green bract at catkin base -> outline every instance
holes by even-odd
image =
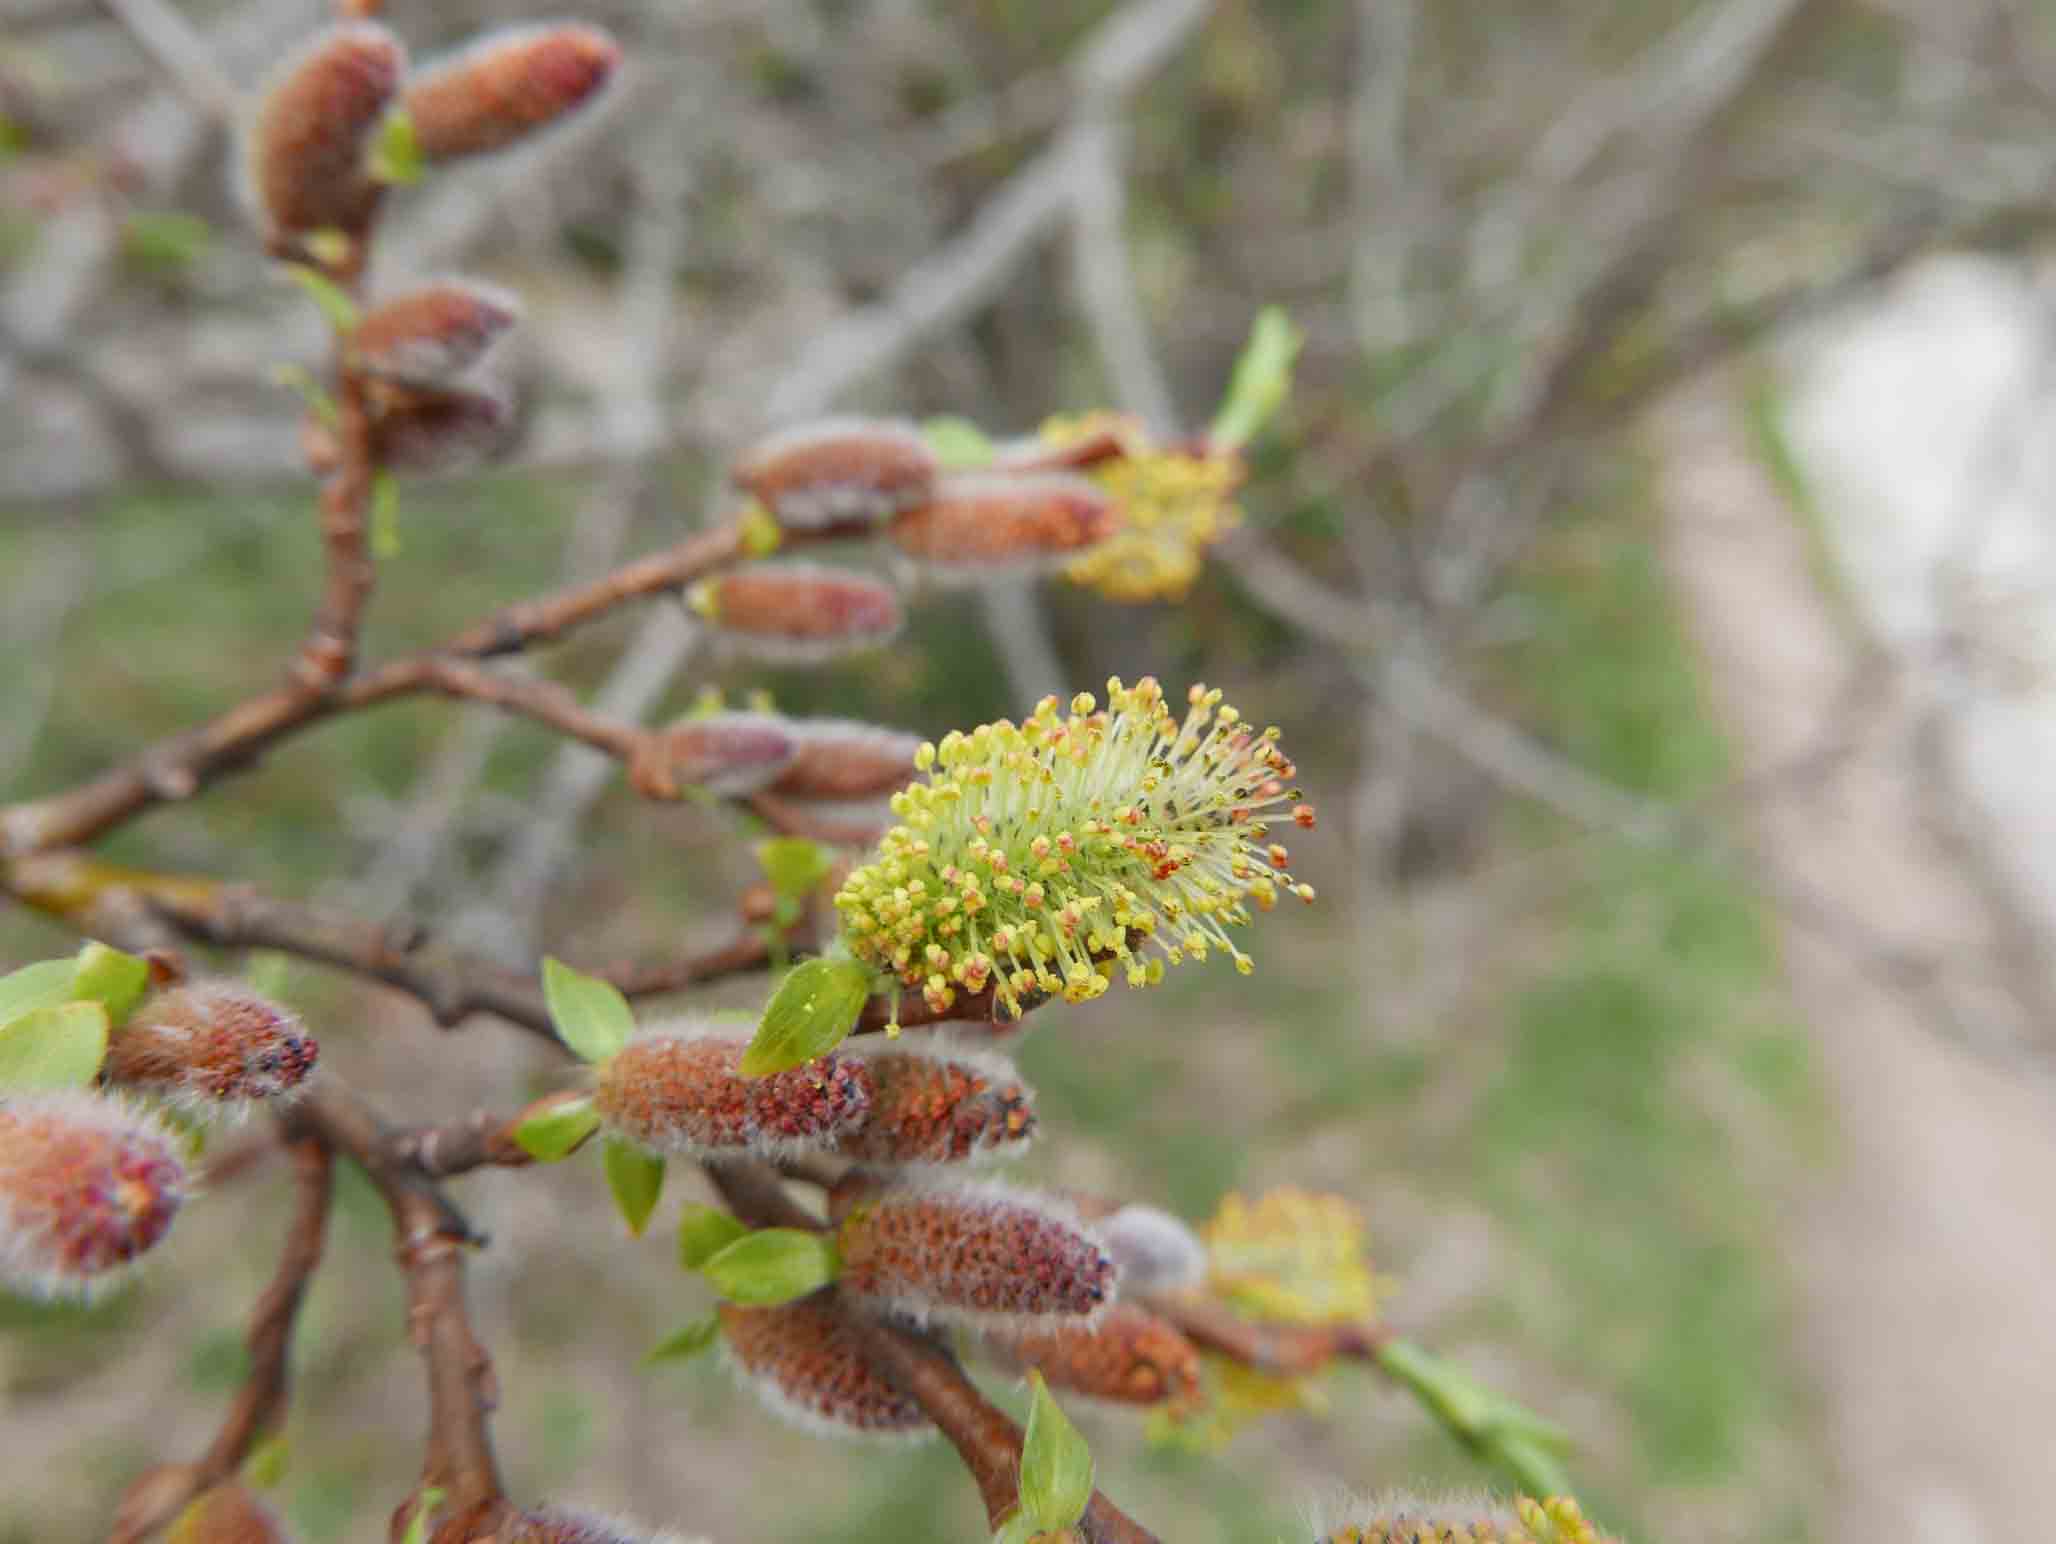
[[[1192,686],[1184,719],[1175,719],[1153,677],[1127,687],[1115,678],[1104,711],[1089,693],[1073,698],[1068,716],[1048,697],[1020,727],[1003,720],[922,748],[916,763],[927,776],[891,800],[900,823],[885,835],[872,862],[852,873],[836,896],[845,943],[856,959],[920,989],[933,1012],[946,1012],[958,994],[992,988],[999,1007],[1012,1017],[1046,995],[1084,1002],[1106,991],[1117,963],[1131,986],[1155,985],[1167,964],[1225,949],[1245,974],[1254,966],[1227,934],[1287,891],[1311,902],[1315,892],[1286,873],[1286,849],[1267,840],[1266,813],[1279,812],[1310,828],[1314,813],[1288,785],[1295,767],[1277,747],[1277,729],[1253,730],[1216,690]]]

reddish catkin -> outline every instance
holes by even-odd
[[[719,1305],[726,1359],[737,1374],[775,1414],[804,1429],[828,1435],[916,1436],[933,1430],[917,1401],[903,1393],[866,1361],[858,1338],[835,1305],[832,1293],[826,1292],[775,1308]]]
[[[349,342],[358,368],[397,381],[427,385],[445,381],[471,368],[520,317],[519,301],[509,292],[474,280],[453,280],[431,284],[380,303],[364,315]]]
[[[618,70],[621,49],[607,33],[588,25],[517,26],[492,33],[446,59],[425,67],[410,83],[403,98],[421,154],[433,160],[497,151],[562,119],[593,101]]]
[[[788,720],[795,747],[794,759],[771,786],[773,792],[790,797],[834,801],[856,801],[888,797],[908,784],[916,774],[916,758],[922,741],[918,736],[849,720]]]
[[[505,448],[511,409],[504,397],[492,392],[458,388],[428,388],[376,381],[369,394],[373,410],[372,441],[374,458],[380,465],[397,470],[424,472],[455,470],[492,457]]]
[[[1043,1316],[1092,1317],[1114,1297],[1115,1263],[1071,1208],[1053,1199],[988,1183],[938,1182],[892,1189],[852,1209],[839,1230],[842,1293],[871,1307],[899,1313],[918,1321],[949,1320],[988,1330],[1020,1330]]]
[[[837,1153],[871,1164],[937,1164],[959,1162],[988,1154],[1024,1152],[1034,1132],[1033,1095],[1008,1059],[994,1052],[964,1048],[924,1037],[920,1042],[906,1040],[866,1053],[864,1062],[874,1080],[870,1111],[862,1124],[838,1140]]]
[[[103,1076],[111,1083],[146,1089],[194,1106],[239,1105],[282,1097],[296,1091],[318,1063],[319,1046],[294,1013],[232,980],[199,979],[152,992],[110,1040]]]
[[[676,1534],[651,1532],[584,1509],[552,1506],[522,1512],[506,1522],[496,1536],[504,1544],[685,1544]]]
[[[914,425],[900,420],[833,417],[781,431],[759,442],[735,462],[730,475],[735,485],[761,502],[779,523],[794,529],[816,529],[840,523],[875,523],[924,501],[938,473],[937,457]]]
[[[941,577],[974,580],[1014,571],[1040,569],[1074,556],[1112,535],[1118,517],[1109,496],[1088,479],[1067,473],[961,473],[939,479],[928,502],[899,515],[887,529],[891,540],[901,551]]]
[[[747,1079],[738,1070],[746,1039],[714,1028],[686,1023],[657,1029],[631,1042],[598,1069],[594,1105],[608,1131],[653,1150],[694,1156],[738,1155],[775,1156],[824,1149],[863,1119],[869,1107],[873,1081],[867,1069],[855,1059],[830,1054],[788,1071]]]
[[[244,1486],[231,1482],[210,1489],[192,1502],[179,1517],[167,1534],[167,1544],[287,1544],[289,1536],[273,1513]]]
[[[86,1297],[113,1283],[167,1232],[187,1192],[187,1175],[174,1137],[156,1118],[117,1098],[69,1090],[0,1097],[0,1282],[36,1296]]]
[[[792,763],[799,749],[789,723],[773,715],[740,712],[720,712],[681,719],[662,733],[662,756],[676,781],[701,787],[720,796],[734,797],[769,787]]]
[[[886,643],[901,629],[903,618],[897,593],[889,583],[869,575],[815,564],[776,563],[749,565],[702,581],[689,589],[686,603],[734,648],[766,657],[795,662],[817,660]]]
[[[1116,1302],[1091,1327],[1058,1326],[990,1340],[993,1349],[1004,1361],[1040,1371],[1051,1386],[1098,1400],[1141,1406],[1165,1404],[1189,1406],[1201,1396],[1200,1356],[1190,1341],[1171,1324],[1137,1305]]]
[[[371,224],[382,189],[365,171],[366,143],[399,87],[407,66],[403,46],[389,31],[373,23],[358,22],[329,29],[287,60],[261,94],[247,129],[242,165],[247,197],[274,239],[300,236],[330,227],[358,236]]]

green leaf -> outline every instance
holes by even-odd
[[[287,1439],[283,1433],[276,1433],[257,1445],[244,1461],[241,1472],[242,1481],[259,1490],[275,1488],[282,1480],[286,1471],[289,1452]]]
[[[288,264],[285,272],[297,283],[320,310],[336,332],[346,334],[355,331],[360,319],[357,305],[343,289],[319,271],[303,264]]]
[[[645,1229],[661,1194],[666,1168],[665,1158],[618,1139],[609,1139],[604,1149],[604,1165],[609,1185],[619,1209],[632,1235],[640,1237]]]
[[[703,1271],[724,1297],[735,1303],[754,1306],[782,1304],[804,1296],[837,1279],[841,1261],[831,1237],[803,1229],[774,1228],[752,1232],[725,1247],[705,1263]]]
[[[514,1132],[515,1141],[538,1162],[548,1163],[560,1161],[578,1149],[599,1126],[599,1117],[588,1097],[553,1105],[523,1121]]]
[[[98,1001],[105,1009],[111,1026],[118,1026],[125,1021],[148,987],[151,968],[143,958],[91,941],[82,948],[76,959],[70,996],[76,1001]]]
[[[35,1009],[60,1005],[70,999],[76,974],[75,959],[67,958],[30,964],[0,978],[0,1025]]]
[[[429,1523],[444,1499],[443,1489],[433,1487],[424,1490],[419,1496],[415,1510],[401,1544],[427,1544]]]
[[[921,433],[945,470],[975,469],[990,464],[996,454],[994,445],[984,431],[968,419],[955,416],[939,416],[922,422]]]
[[[1212,445],[1231,451],[1249,442],[1281,408],[1290,391],[1293,367],[1304,338],[1281,307],[1267,306],[1257,314],[1248,340],[1235,365],[1226,395],[1208,434]]]
[[[689,1359],[711,1348],[719,1337],[721,1326],[718,1315],[712,1312],[694,1320],[661,1342],[642,1359],[645,1366]]]
[[[777,837],[756,843],[755,857],[779,901],[792,903],[793,912],[827,876],[833,865],[833,855],[820,843],[802,837]]]
[[[1043,1531],[1059,1531],[1073,1527],[1083,1515],[1093,1492],[1093,1460],[1085,1440],[1054,1401],[1039,1371],[1030,1373],[1032,1402],[1024,1439],[1020,1481],[1021,1511]]]
[[[401,106],[389,112],[381,124],[369,155],[367,169],[372,180],[391,185],[412,185],[420,180],[425,171],[425,160],[420,149],[410,114]]]
[[[399,483],[390,471],[382,469],[373,477],[370,516],[370,543],[373,557],[381,561],[397,558],[401,552],[401,538],[399,526]]]
[[[1504,1469],[1527,1494],[1544,1495],[1572,1493],[1569,1478],[1556,1456],[1571,1448],[1571,1436],[1561,1428],[1483,1385],[1457,1365],[1433,1354],[1411,1341],[1396,1339],[1386,1342],[1378,1351],[1379,1366],[1405,1387],[1458,1440],[1482,1458]]]
[[[589,1063],[603,1062],[620,1050],[633,1035],[635,1024],[627,1001],[611,983],[581,973],[555,959],[546,957],[543,963],[543,984],[548,1010],[559,1038],[576,1054]]]
[[[98,1002],[76,1002],[34,1009],[0,1026],[0,1088],[43,1089],[82,1087],[91,1084],[104,1059],[110,1027],[106,1008]]]
[[[993,1536],[992,1544],[1031,1544],[1043,1532],[1022,1510],[1015,1510]]]
[[[839,1045],[855,1025],[869,995],[870,971],[852,961],[814,958],[797,965],[779,984],[738,1067],[745,1077],[759,1077],[801,1066]]]
[[[688,1205],[681,1219],[679,1231],[679,1256],[682,1267],[688,1271],[699,1271],[716,1255],[749,1232],[747,1226],[728,1213],[712,1206]]]
[[[206,253],[213,237],[211,228],[203,218],[181,211],[142,211],[130,215],[123,223],[120,239],[122,259],[148,274],[171,277],[196,264]]]

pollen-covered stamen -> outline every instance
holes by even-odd
[[[430,385],[449,380],[471,368],[520,317],[519,301],[508,291],[475,281],[467,280],[432,284],[380,303],[365,314],[349,340],[352,358],[360,369],[406,383]]]
[[[838,1290],[859,1302],[921,1321],[947,1319],[986,1329],[1018,1329],[1045,1315],[1090,1319],[1114,1297],[1116,1267],[1094,1234],[1066,1204],[1051,1198],[991,1184],[937,1183],[896,1188],[855,1207],[843,1221],[838,1236],[843,1268]]]
[[[614,75],[621,61],[621,49],[609,35],[594,27],[572,24],[514,27],[489,34],[453,56],[424,68],[409,84],[403,99],[421,155],[433,160],[497,151],[591,103]]]
[[[770,786],[792,764],[799,750],[789,722],[773,715],[741,712],[718,712],[681,719],[662,733],[662,750],[671,773],[680,783],[699,786],[724,797],[741,796]]]
[[[359,236],[371,222],[383,189],[365,171],[365,151],[372,132],[398,89],[406,67],[406,51],[390,31],[369,22],[330,28],[288,59],[258,96],[256,109],[246,128],[243,167],[247,197],[275,240],[299,237],[328,228]]]
[[[988,1337],[988,1345],[1001,1360],[1023,1369],[1038,1369],[1051,1386],[1099,1400],[1142,1406],[1165,1404],[1189,1406],[1201,1397],[1200,1358],[1194,1345],[1169,1322],[1138,1306],[1126,1302],[1113,1304],[1093,1325],[1038,1327],[1018,1334]]]
[[[151,993],[111,1038],[102,1075],[111,1083],[150,1089],[193,1104],[234,1104],[278,1098],[296,1090],[317,1065],[318,1045],[294,1013],[230,979],[197,979]]]
[[[167,1544],[287,1544],[289,1536],[271,1510],[241,1484],[231,1481],[204,1492],[181,1513],[166,1535]]]
[[[881,799],[902,790],[916,775],[915,759],[921,743],[919,737],[898,731],[848,720],[785,720],[797,748],[792,762],[772,786],[772,791],[789,797],[838,801]]]
[[[676,1534],[652,1532],[584,1509],[553,1506],[523,1511],[505,1522],[495,1537],[505,1544],[685,1544]]]
[[[1455,1497],[1427,1499],[1394,1493],[1359,1502],[1345,1501],[1322,1510],[1344,1514],[1332,1520],[1324,1516],[1315,1518],[1317,1544],[1604,1544],[1604,1537],[1584,1518],[1574,1498],[1556,1497],[1542,1502],[1522,1496],[1512,1508],[1484,1498]]]
[[[883,644],[897,634],[904,622],[898,596],[892,585],[870,575],[813,564],[775,563],[744,566],[702,581],[687,590],[687,605],[714,629],[718,637],[737,649],[776,659],[805,662]]]
[[[188,1182],[175,1139],[155,1118],[116,1098],[78,1091],[0,1096],[0,1280],[17,1290],[45,1296],[85,1296],[109,1282],[164,1236],[184,1199]]]
[[[954,473],[937,480],[927,501],[900,514],[886,530],[898,550],[919,561],[925,570],[943,579],[974,581],[1015,572],[1032,571],[1069,558],[1106,539],[1116,526],[1116,514],[1110,499],[1090,480],[1069,473]]]
[[[851,1058],[827,1055],[794,1069],[762,1077],[744,1077],[738,1070],[746,1039],[710,1026],[686,1024],[654,1031],[631,1042],[598,1069],[593,1103],[606,1129],[652,1150],[694,1156],[779,1156],[827,1148],[864,1118],[870,1102],[872,1079],[862,1064]]]
[[[860,1340],[835,1305],[832,1293],[825,1293],[776,1307],[718,1306],[729,1364],[773,1412],[804,1429],[831,1435],[915,1436],[933,1431],[919,1403],[899,1389],[865,1360]]]
[[[758,499],[780,524],[795,529],[816,529],[840,523],[875,523],[924,501],[939,470],[934,452],[914,425],[898,420],[834,417],[777,432],[756,444],[736,462],[730,474],[734,485]]]
[[[1134,986],[1161,980],[1164,965],[1222,950],[1245,972],[1253,966],[1228,933],[1288,892],[1311,901],[1312,889],[1294,882],[1262,816],[1299,796],[1288,788],[1293,766],[1276,746],[1276,730],[1254,731],[1214,692],[1194,687],[1184,718],[1173,717],[1155,680],[1129,687],[1112,680],[1108,710],[1081,693],[1064,714],[1052,697],[1019,727],[1006,720],[947,738],[920,758],[926,777],[893,798],[898,823],[836,895],[845,941],[856,956],[920,990],[934,1012],[947,1012],[959,993],[993,987],[1001,1014],[1015,1018],[1038,996],[1085,1001],[1103,993],[1117,970]]]
[[[373,414],[371,439],[374,459],[381,466],[412,472],[456,470],[493,457],[507,448],[511,405],[498,393],[464,388],[429,388],[380,381],[371,383],[367,395]]]
[[[865,1122],[839,1140],[836,1152],[872,1164],[932,1164],[960,1162],[985,1154],[1023,1152],[1036,1129],[1032,1095],[1008,1059],[990,1051],[968,1049],[927,1038],[895,1042],[868,1052],[864,1060],[874,1080],[871,1107]]]

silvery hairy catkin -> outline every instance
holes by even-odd
[[[915,426],[905,421],[837,416],[783,430],[760,441],[735,461],[730,477],[736,486],[758,500],[779,524],[799,531],[844,523],[876,523],[924,501],[939,471],[935,454]]]
[[[900,631],[904,621],[897,593],[891,585],[871,575],[811,563],[768,563],[748,565],[698,582],[686,592],[687,606],[732,650],[788,663],[816,661],[886,643]]]
[[[1024,1369],[1038,1369],[1051,1386],[1094,1399],[1135,1406],[1193,1403],[1200,1395],[1200,1360],[1196,1348],[1175,1326],[1148,1310],[1126,1302],[1113,1304],[1097,1321],[1086,1327],[1062,1325],[988,1337],[989,1347],[1003,1360]]]
[[[593,1102],[607,1131],[654,1151],[692,1156],[779,1156],[826,1149],[862,1120],[870,1105],[871,1076],[859,1060],[832,1054],[786,1071],[762,1077],[744,1077],[738,1070],[746,1039],[716,1027],[684,1022],[651,1030],[626,1045],[598,1068]]]
[[[406,73],[406,54],[398,39],[380,25],[358,22],[328,29],[287,59],[259,94],[253,115],[245,127],[242,166],[246,198],[265,223],[272,240],[288,240],[331,228],[357,237],[369,226],[383,189],[366,171],[366,146]]]
[[[885,530],[895,547],[933,577],[946,581],[972,582],[1040,570],[1072,558],[1109,537],[1117,526],[1117,510],[1110,498],[1089,479],[1066,473],[976,473],[954,473],[938,479],[925,502],[900,513]]]
[[[993,1051],[958,1046],[926,1034],[918,1038],[907,1037],[860,1053],[873,1082],[870,1110],[862,1123],[837,1140],[836,1151],[843,1156],[878,1165],[955,1163],[981,1156],[1024,1152],[1035,1130],[1032,1091],[1022,1082],[1010,1059]]]
[[[431,161],[501,150],[591,104],[619,69],[622,51],[613,39],[600,29],[580,24],[511,27],[488,34],[451,56],[425,66],[409,83],[403,99],[420,153]]]
[[[520,317],[520,303],[509,291],[467,278],[432,283],[390,298],[367,310],[350,336],[351,357],[360,370],[404,383],[431,385],[446,382],[472,368]]]
[[[108,1082],[162,1094],[190,1107],[237,1107],[287,1096],[298,1090],[317,1064],[319,1048],[296,1014],[232,979],[199,979],[162,988],[149,994],[111,1038],[103,1073]]]
[[[800,1428],[828,1435],[913,1436],[933,1430],[920,1405],[872,1367],[863,1355],[860,1340],[837,1308],[831,1291],[772,1308],[722,1304],[719,1309],[725,1355],[732,1369],[771,1411]]]

